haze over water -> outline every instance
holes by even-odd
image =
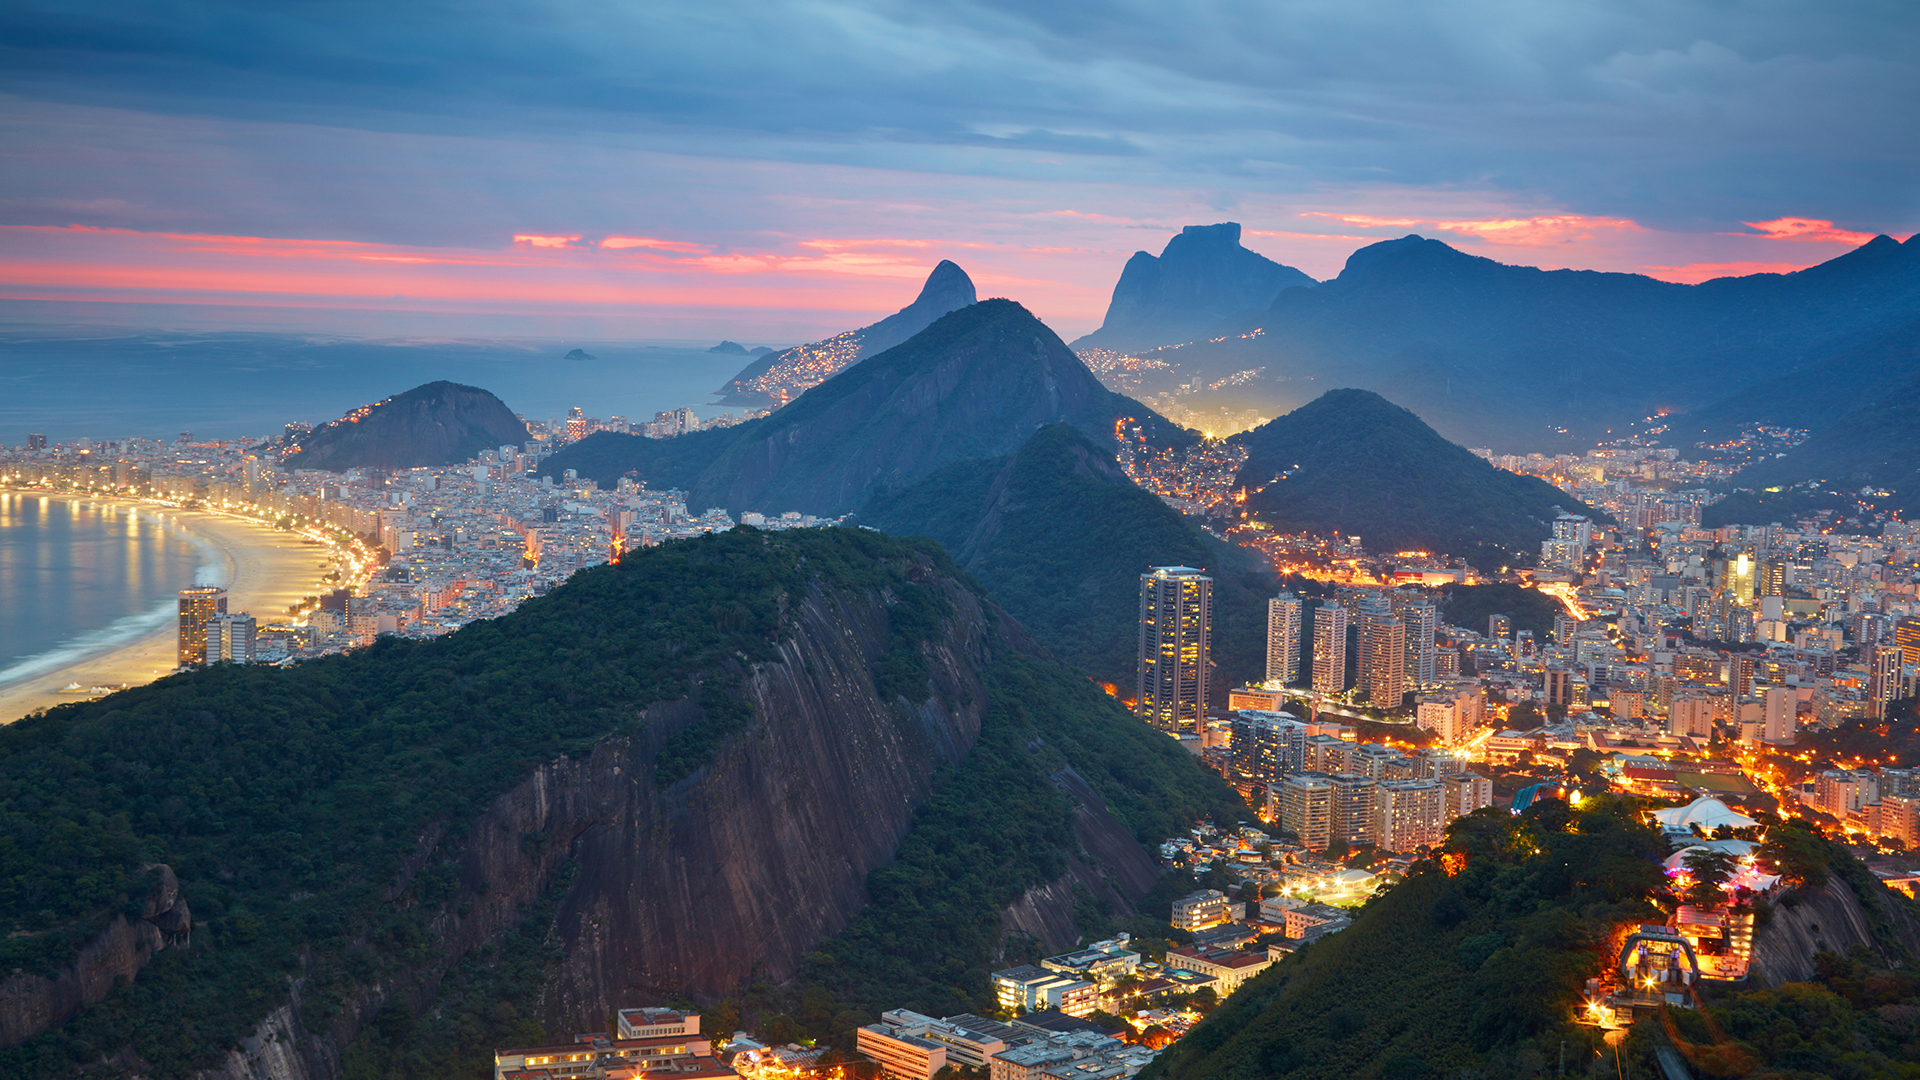
[[[217,551],[160,513],[95,500],[71,500],[0,493],[0,633],[0,686],[52,670],[88,655],[132,641],[169,624],[176,616],[176,592],[198,582],[223,582],[226,570]]]

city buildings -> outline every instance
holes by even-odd
[[[1198,569],[1174,566],[1154,568],[1140,577],[1137,714],[1156,728],[1169,732],[1197,731],[1207,714],[1210,655],[1212,579]]]
[[[1296,837],[1310,851],[1324,851],[1331,845],[1333,834],[1334,786],[1331,777],[1319,772],[1304,772],[1287,776],[1278,784],[1277,815],[1280,828]]]

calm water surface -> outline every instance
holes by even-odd
[[[39,675],[140,638],[176,619],[176,592],[197,583],[220,583],[224,568],[216,550],[160,512],[104,502],[0,493],[0,685]]]

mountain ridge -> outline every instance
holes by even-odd
[[[1416,234],[1365,246],[1352,254],[1338,276],[1312,289],[1284,289],[1264,311],[1240,314],[1215,326],[1208,339],[1153,355],[1172,366],[1141,392],[1193,393],[1180,401],[1202,412],[1220,402],[1287,410],[1305,403],[1315,386],[1342,385],[1374,390],[1416,407],[1424,419],[1454,441],[1515,449],[1565,447],[1659,414],[1705,409],[1743,387],[1795,372],[1920,317],[1920,243],[1878,237],[1837,258],[1797,272],[1720,278],[1689,286],[1636,274],[1510,266]],[[1217,381],[1247,372],[1228,392],[1179,390]]]
[[[797,387],[802,391],[861,360],[905,342],[949,312],[977,303],[977,294],[971,278],[955,262],[942,259],[929,274],[914,300],[898,311],[868,326],[784,350],[761,353],[717,392],[727,404],[775,405],[785,401],[770,390]]]

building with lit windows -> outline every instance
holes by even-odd
[[[1290,685],[1299,678],[1302,631],[1303,601],[1292,593],[1284,592],[1268,601],[1266,668],[1266,682],[1282,686]]]
[[[1276,787],[1278,825],[1284,831],[1291,834],[1311,851],[1323,851],[1331,845],[1334,790],[1332,777],[1319,773],[1305,772],[1286,776]]]
[[[1196,732],[1207,716],[1210,651],[1212,578],[1192,567],[1156,567],[1140,577],[1137,715],[1158,729],[1169,732]]]
[[[1320,694],[1337,695],[1346,690],[1347,612],[1340,604],[1322,604],[1313,612],[1312,623],[1313,640],[1312,689]]]
[[[207,658],[207,628],[214,618],[226,612],[228,598],[225,588],[206,586],[181,590],[178,595],[178,636],[177,653],[179,666],[196,666],[204,664]]]
[[[208,664],[227,663],[250,664],[256,660],[255,634],[257,622],[252,615],[245,613],[222,613],[214,616],[205,629],[204,662]]]

